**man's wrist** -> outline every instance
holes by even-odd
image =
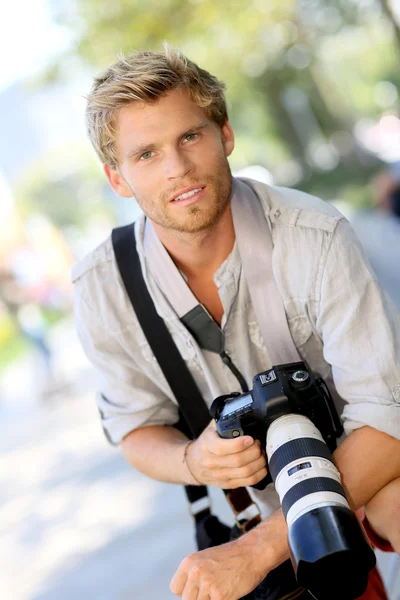
[[[183,456],[183,463],[185,464],[188,477],[188,482],[186,482],[190,485],[202,485],[202,483],[196,478],[190,465],[189,466],[189,461],[190,459],[188,457],[189,449],[195,440],[190,440],[185,444]]]
[[[254,551],[255,560],[257,561],[256,569],[262,570],[263,576],[265,576],[289,558],[290,554],[288,543],[288,536],[287,527],[281,508],[272,515],[263,521],[256,527],[237,540],[243,547],[243,551],[250,552]]]

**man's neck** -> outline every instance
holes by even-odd
[[[230,204],[218,223],[212,228],[196,233],[177,232],[163,228],[152,222],[154,228],[159,238],[167,250],[177,267],[188,277],[203,277],[212,276],[229,255],[234,245],[235,237]]]

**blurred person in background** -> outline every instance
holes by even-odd
[[[166,45],[164,53],[144,52],[121,58],[95,79],[88,101],[87,114],[89,135],[111,187],[122,197],[134,197],[144,213],[135,224],[136,244],[148,289],[177,346],[209,406],[216,395],[237,391],[238,381],[216,353],[201,351],[171,308],[160,281],[152,273],[145,241],[148,228],[159,238],[195,296],[226,335],[228,353],[249,385],[256,373],[271,367],[241,271],[229,201],[235,188],[227,158],[234,150],[234,133],[228,120],[223,83]],[[249,186],[261,200],[272,232],[274,273],[284,300],[287,319],[298,351],[312,370],[329,375],[344,401],[342,418],[347,436],[333,455],[354,510],[363,509],[368,518],[364,523],[374,541],[384,549],[400,552],[400,513],[398,505],[400,486],[400,381],[399,316],[368,267],[358,241],[345,218],[327,202],[296,191],[247,180]],[[194,442],[177,429],[178,407],[136,319],[121,281],[110,237],[73,268],[76,326],[84,350],[102,377],[102,387],[96,399],[108,440],[119,445],[129,465],[157,480],[188,485],[212,485],[225,489],[251,486],[266,476],[266,461],[258,443],[248,436],[229,440],[219,438],[213,421]],[[287,528],[276,492],[270,487],[261,492],[249,489],[259,505],[264,519],[259,525],[235,541],[195,553],[182,562],[170,585],[173,592],[187,600],[236,600],[256,589],[255,598],[265,598],[271,575],[280,564],[285,566],[279,577],[293,581],[288,597],[311,598],[307,591],[297,588],[289,558]],[[378,573],[374,570],[365,599],[386,598]]]
[[[39,360],[34,364],[35,380],[40,394],[46,398],[55,391],[61,382],[55,368],[51,339],[52,323],[71,310],[71,290],[68,276],[73,261],[71,252],[60,231],[43,214],[34,214],[24,220],[14,212],[7,216],[2,224],[3,229],[11,225],[13,219],[19,221],[18,235],[14,235],[7,246],[2,249],[0,264],[0,301],[14,328],[16,337],[20,336],[35,353]]]
[[[400,173],[400,161],[386,165],[371,181],[370,186],[373,204],[371,209],[357,210],[350,218],[352,226],[361,242],[368,258],[381,284],[389,294],[396,306],[400,311]]]
[[[49,338],[49,327],[44,317],[40,304],[38,296],[27,283],[24,279],[19,276],[18,270],[2,265],[0,272],[0,299],[8,314],[14,324],[17,335],[19,334],[28,341],[37,352],[42,364],[45,384],[44,388],[46,391],[51,389],[51,384],[53,380],[53,374],[52,353]]]
[[[374,205],[378,208],[382,209],[400,220],[400,161],[396,161],[389,164],[377,174],[371,183]]]

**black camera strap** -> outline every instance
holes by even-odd
[[[127,293],[143,331],[162,371],[178,403],[180,410],[180,420],[176,426],[191,439],[196,439],[209,424],[210,418],[207,406],[185,362],[179,352],[163,320],[158,314],[144,280],[139,258],[136,247],[134,224],[112,229],[112,242],[118,267]],[[261,521],[259,512],[248,519],[238,519],[241,514],[254,504],[245,488],[234,490],[223,490],[234,513],[237,524],[242,531],[246,531]],[[201,509],[190,508],[197,524],[205,516],[211,514],[209,501],[204,503],[208,497],[207,486],[185,486],[186,495],[191,506],[200,503]],[[220,540],[212,540],[212,546],[226,541],[226,531],[217,527],[216,534],[220,536]],[[218,522],[221,527],[225,526]]]
[[[150,269],[160,288],[168,299],[171,305],[183,324],[197,342],[200,348],[218,354],[224,363],[237,379],[243,392],[248,392],[249,390],[246,380],[225,350],[224,332],[208,312],[204,306],[200,304],[161,242],[148,218],[145,224],[144,243],[145,253]]]
[[[185,420],[193,437],[197,438],[209,423],[210,419],[207,407],[192,376],[182,358],[163,320],[158,314],[144,280],[136,247],[134,225],[130,224],[124,227],[117,228],[112,230],[112,241],[115,255],[120,273],[125,287],[140,324],[152,350],[176,398]]]

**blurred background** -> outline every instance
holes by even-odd
[[[133,221],[139,212],[134,200],[117,197],[109,187],[84,131],[85,98],[95,74],[115,61],[118,53],[145,49],[160,50],[164,39],[227,83],[228,114],[236,134],[236,148],[230,160],[232,170],[272,183],[302,189],[335,204],[354,225],[375,271],[395,303],[400,308],[400,2],[385,0],[202,0],[118,0],[23,0],[3,5],[0,23],[0,318],[0,478],[0,556],[1,560],[0,597],[9,600],[103,599],[170,600],[169,582],[181,560],[194,549],[191,522],[180,487],[153,482],[133,471],[104,439],[94,403],[96,378],[76,339],[72,315],[70,267],[106,237],[113,226]],[[391,600],[400,600],[400,564],[394,555],[378,556]],[[218,493],[212,494],[216,512],[232,521],[223,500]]]

